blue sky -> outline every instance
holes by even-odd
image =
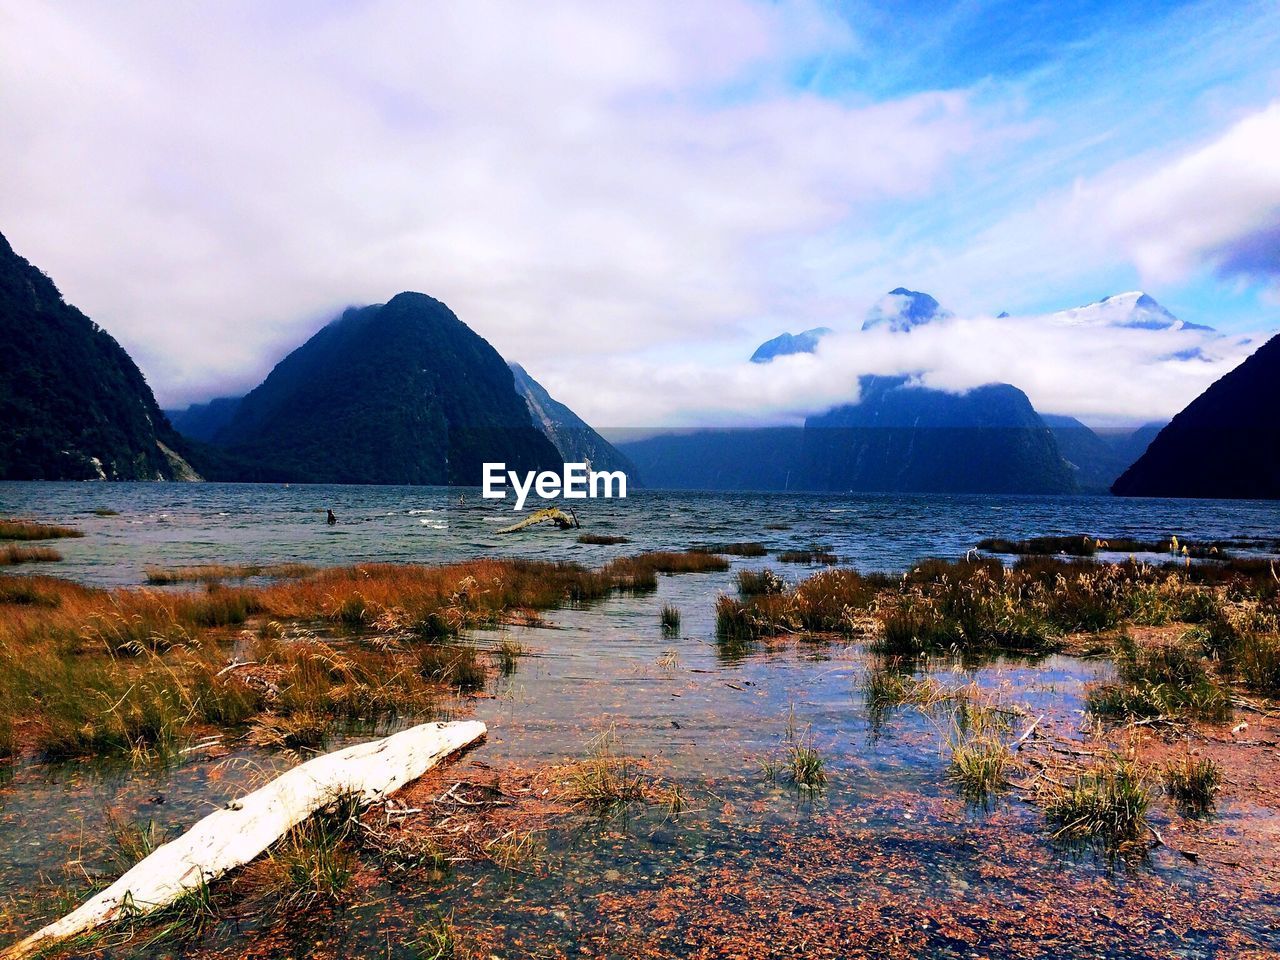
[[[405,288],[432,294],[589,420],[605,427],[791,421],[851,396],[860,373],[914,372],[954,390],[995,379],[1022,386],[1039,408],[1118,423],[1169,416],[1257,345],[1229,337],[1177,345],[1089,328],[1064,333],[1040,316],[1130,289],[1146,289],[1181,318],[1245,336],[1280,328],[1280,163],[1280,7],[1272,3],[875,3],[804,0],[601,3],[584,0],[427,4],[398,0],[317,4],[29,3],[0,0],[0,231],[131,351],[166,405],[248,390],[281,357],[349,303],[382,302]],[[887,290],[901,285],[930,292],[956,315],[951,325],[907,338],[858,338],[862,317]],[[754,370],[745,360],[762,339],[823,324],[845,336],[810,360]],[[1016,315],[1009,328],[986,322],[1001,309]],[[1200,360],[1170,360],[1196,346]]]

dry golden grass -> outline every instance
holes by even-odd
[[[145,572],[146,583],[153,585],[167,585],[179,583],[210,583],[231,579],[247,579],[253,577],[261,577],[273,579],[298,579],[314,573],[316,568],[308,564],[296,563],[275,564],[206,564],[178,567],[146,567]]]
[[[33,521],[0,519],[0,540],[21,540],[25,541],[64,538],[76,538],[84,536],[83,532],[73,528],[42,523]]]
[[[293,749],[315,748],[340,723],[430,712],[446,686],[467,692],[483,686],[486,667],[472,648],[455,642],[461,629],[536,610],[597,599],[616,589],[647,589],[658,573],[720,568],[723,558],[657,553],[615,561],[599,572],[571,564],[516,560],[481,560],[444,566],[372,564],[329,570],[258,586],[229,587],[210,581],[204,590],[173,591],[145,588],[104,590],[50,577],[0,577],[0,732],[11,750],[45,756],[101,754],[163,755],[191,733],[210,727],[239,727],[254,722],[257,741]],[[355,632],[340,647],[322,642],[301,627],[323,619]],[[255,626],[248,665],[229,665],[231,643]]]
[[[46,547],[32,547],[10,544],[0,549],[0,566],[10,566],[33,562],[57,562],[62,560],[62,555],[56,550]]]

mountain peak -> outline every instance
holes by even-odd
[[[754,363],[767,363],[772,361],[775,357],[800,353],[813,353],[820,339],[833,331],[828,327],[815,327],[797,334],[785,332],[760,345],[752,355],[750,361]]]
[[[1212,332],[1213,328],[1184,321],[1178,318],[1159,303],[1148,293],[1138,290],[1110,295],[1090,304],[1057,312],[1051,315],[1054,320],[1064,325],[1149,330],[1193,330]]]
[[[861,329],[867,330],[886,325],[892,332],[904,332],[927,323],[952,316],[950,312],[943,309],[935,298],[928,294],[898,286],[892,290],[869,311]]]

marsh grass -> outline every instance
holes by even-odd
[[[657,589],[657,575],[726,571],[729,567],[729,562],[718,554],[694,550],[683,552],[661,551],[648,552],[611,561],[601,569],[602,589],[596,596],[602,596],[612,589],[639,593]]]
[[[1164,790],[1187,812],[1197,816],[1205,815],[1214,809],[1216,794],[1223,778],[1220,769],[1210,758],[1196,758],[1187,753],[1178,761],[1172,761],[1166,764],[1163,771]]]
[[[851,569],[828,569],[815,574],[786,592],[754,595],[742,600],[727,596],[718,597],[716,605],[717,638],[722,642],[742,643],[785,634],[834,632],[855,633],[857,617],[871,604],[875,591],[871,583]]]
[[[873,729],[879,730],[893,710],[907,706],[913,706],[928,712],[953,701],[957,694],[930,677],[915,677],[914,672],[915,661],[890,658],[873,661],[862,678],[862,695]]]
[[[777,558],[781,563],[812,564],[820,564],[833,566],[839,563],[839,557],[828,547],[817,544],[812,544],[806,548],[786,550],[778,553]]]
[[[787,764],[791,782],[800,790],[812,793],[820,791],[827,784],[827,775],[825,769],[825,760],[812,741],[811,737],[807,736],[789,745],[787,755]]]
[[[995,704],[985,702],[975,687],[955,697],[946,739],[950,754],[948,777],[957,784],[964,798],[974,804],[988,805],[996,793],[1008,786],[1010,773],[1017,765],[1009,738],[1010,727],[1008,713]]]
[[[787,588],[787,582],[769,568],[758,570],[743,569],[737,573],[738,593],[743,597],[759,596],[769,594],[782,594]]]
[[[146,582],[151,585],[169,585],[181,583],[217,583],[224,580],[241,580],[257,577],[273,579],[296,579],[308,576],[316,571],[315,566],[299,563],[281,563],[277,564],[207,564],[178,567],[147,567],[144,572]]]
[[[351,885],[358,863],[355,843],[362,803],[357,795],[345,794],[338,796],[325,808],[291,830],[268,854],[269,874],[278,902],[283,909],[304,911],[321,902],[335,902],[341,899]]]
[[[608,535],[602,534],[582,533],[577,538],[578,543],[590,545],[616,545],[630,542],[628,537],[619,535]]]
[[[614,727],[610,728],[588,742],[586,758],[564,767],[560,781],[560,797],[570,804],[604,810],[652,798],[654,786],[644,774],[634,759],[618,752],[619,742]]]
[[[1280,634],[1253,632],[1248,632],[1240,638],[1234,660],[1234,668],[1243,683],[1252,690],[1272,696],[1280,695]]]
[[[681,623],[681,613],[678,607],[671,604],[665,604],[662,609],[660,615],[660,619],[662,630],[664,636],[675,636],[679,634]]]
[[[95,508],[90,511],[93,515],[101,517],[110,517],[119,515],[119,511],[109,508],[98,507],[100,508]]]
[[[526,648],[518,641],[509,637],[505,637],[494,647],[494,654],[501,676],[510,676],[517,671],[519,664],[519,659],[527,654]]]
[[[213,725],[235,729],[251,725],[260,742],[294,750],[316,749],[337,729],[404,717],[432,716],[440,707],[440,683],[468,693],[485,683],[485,659],[455,639],[467,627],[496,625],[508,614],[599,600],[615,590],[649,589],[659,574],[727,568],[725,557],[686,553],[650,553],[611,562],[598,571],[570,564],[512,560],[482,560],[440,567],[376,564],[326,570],[255,586],[208,585],[205,590],[97,589],[45,576],[0,576],[0,727],[8,752],[49,759],[96,755],[128,757],[147,762],[172,758],[188,737]],[[321,642],[297,625],[317,620],[339,625],[351,631],[337,646]],[[234,643],[249,645],[233,654],[254,666],[226,671]]]
[[[1074,780],[1051,793],[1045,807],[1046,820],[1054,827],[1053,838],[1074,842],[1098,843],[1110,854],[1137,846],[1143,839],[1148,828],[1147,813],[1151,799],[1151,787],[1133,758],[1113,754],[1077,776]]]
[[[32,521],[5,519],[0,519],[0,540],[14,540],[25,541],[83,537],[84,533],[77,529],[64,526],[48,524]]]
[[[30,547],[13,544],[0,548],[0,566],[13,566],[25,563],[44,562],[57,562],[63,559],[62,555],[56,550],[46,547]]]
[[[483,688],[488,676],[475,648],[472,644],[456,643],[434,643],[423,646],[417,652],[417,670],[425,679],[452,687],[463,693],[473,692]]]
[[[691,552],[707,554],[716,554],[752,558],[767,556],[768,552],[764,545],[758,542],[734,542],[728,543],[697,545],[691,548]]]
[[[504,870],[514,872],[529,872],[539,864],[542,858],[542,846],[539,835],[535,830],[509,830],[484,843],[485,855],[497,866]]]
[[[419,925],[415,939],[410,944],[416,960],[454,960],[460,956],[460,943],[455,927],[452,913],[447,915],[441,914],[433,920]]]
[[[1232,716],[1230,691],[1217,682],[1196,650],[1186,641],[1173,641],[1150,644],[1137,644],[1126,632],[1117,639],[1114,657],[1120,676],[1118,681],[1099,684],[1088,691],[1087,700],[1089,710],[1099,716],[1119,719],[1224,721]]]

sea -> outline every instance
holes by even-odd
[[[437,564],[482,556],[524,557],[595,565],[637,551],[744,542],[759,542],[770,552],[821,545],[858,570],[901,571],[923,558],[961,556],[983,538],[1083,534],[1099,537],[1236,541],[1245,553],[1261,542],[1280,540],[1280,502],[1041,496],[633,490],[627,498],[526,502],[524,512],[512,510],[513,500],[484,500],[479,488],[339,485],[0,482],[0,515],[74,525],[86,536],[55,543],[64,560],[56,566],[57,575],[108,587],[141,583],[147,567],[215,563],[266,563],[292,561],[328,566],[377,561]],[[497,532],[539,508],[572,505],[582,530],[561,532],[548,524],[508,535]],[[629,542],[607,546],[578,543],[577,533],[625,536]],[[56,565],[27,565],[20,570],[47,573]],[[339,519],[334,526],[325,522],[328,509]]]

